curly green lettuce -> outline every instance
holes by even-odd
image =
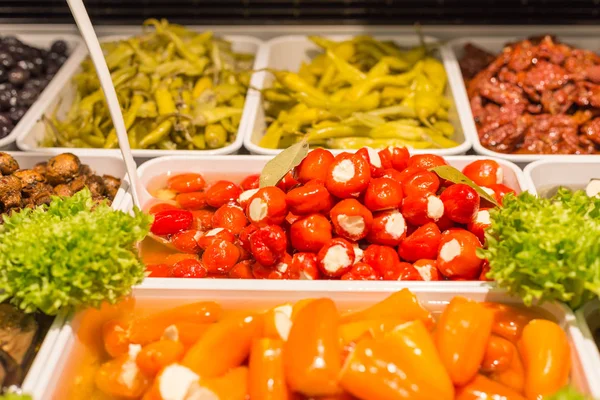
[[[575,308],[600,295],[600,198],[590,198],[582,191],[572,192],[562,188],[552,199],[539,198],[527,193],[522,193],[517,197],[510,195],[503,200],[503,207],[490,210],[491,226],[486,232],[487,249],[480,249],[478,255],[489,260],[490,270],[487,276],[495,280],[497,284],[522,298],[525,303],[529,305],[536,301],[562,301]]]
[[[83,307],[97,307],[104,301],[113,303],[130,292],[132,286],[140,283],[144,277],[144,266],[139,257],[136,245],[149,231],[151,217],[136,209],[131,215],[110,209],[108,203],[95,203],[89,191],[85,189],[68,198],[54,198],[49,206],[23,210],[10,216],[4,216],[4,224],[0,228],[0,301],[8,300],[26,313],[40,311],[48,315],[55,315],[62,310],[70,311]]]

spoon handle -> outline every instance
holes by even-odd
[[[130,146],[122,113],[108,67],[105,60],[101,47],[85,7],[82,0],[66,0],[81,34],[85,42],[94,65],[101,85],[116,132],[119,144],[131,185],[131,192],[134,205],[140,207],[141,204],[139,196],[144,190],[137,175],[137,167],[132,155]]]

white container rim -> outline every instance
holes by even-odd
[[[595,342],[594,337],[589,327],[587,315],[591,312],[593,308],[598,308],[600,311],[600,299],[598,298],[587,303],[576,311],[575,314],[578,326],[582,334],[583,340],[582,338],[583,344],[587,350],[590,371],[595,372],[595,380],[600,383],[600,350]]]
[[[145,175],[147,169],[157,165],[164,164],[168,165],[173,162],[190,162],[208,160],[215,162],[224,161],[228,161],[233,164],[240,160],[262,162],[267,162],[274,157],[270,155],[240,155],[216,156],[204,159],[203,155],[170,155],[152,159],[142,163],[138,168],[138,174],[140,177]],[[525,191],[529,189],[528,183],[522,170],[517,165],[510,161],[503,159],[492,157],[487,157],[479,155],[452,155],[443,157],[447,162],[458,161],[473,161],[487,159],[496,161],[502,166],[514,172],[521,191]],[[411,152],[411,154],[419,154]]]
[[[444,65],[448,79],[448,83],[458,116],[458,121],[459,127],[463,132],[464,140],[458,146],[447,149],[410,149],[411,153],[418,154],[423,154],[430,153],[444,156],[465,154],[472,146],[472,140],[470,135],[467,135],[460,109],[464,107],[459,103],[459,98],[454,90],[455,85],[449,83],[457,78],[454,75],[446,66],[446,64],[444,52],[440,51],[440,60]],[[257,69],[268,68],[269,57],[272,46],[290,41],[309,40],[307,35],[295,35],[285,35],[275,37],[265,42],[262,50],[259,55],[260,59]],[[245,148],[253,154],[260,155],[276,155],[284,149],[268,149],[260,146],[253,141],[253,124],[245,125],[244,138],[243,143]],[[372,35],[374,38],[382,40],[393,40],[399,43],[418,39],[418,35],[414,34],[401,33],[395,34],[386,32],[382,34],[377,33]],[[324,35],[326,38],[337,41],[346,40],[355,36],[361,32],[355,34],[342,34]],[[255,87],[259,89],[263,89],[265,84],[266,71],[262,71],[255,75],[257,78]],[[262,96],[257,92],[255,108],[252,111],[252,115],[255,115],[262,100]],[[432,43],[441,42],[438,38],[426,35],[424,39],[426,43]],[[334,155],[348,150],[338,149],[329,149]]]
[[[70,52],[65,62],[49,82],[39,95],[35,102],[29,107],[23,116],[8,135],[0,140],[0,149],[9,145],[16,141],[22,133],[28,130],[31,125],[31,121],[35,121],[40,117],[42,110],[53,97],[53,94],[60,89],[60,84],[64,76],[68,75],[70,69],[76,61],[76,56],[83,45],[80,37],[76,35],[67,33],[54,33],[50,34],[34,33],[16,33],[13,35],[26,44],[37,47],[48,47],[36,43],[43,42],[50,42],[61,39],[70,43]]]
[[[456,79],[448,82],[454,86],[453,91],[456,96],[460,97],[460,101],[464,106],[457,109],[463,124],[465,136],[469,136],[472,143],[473,149],[477,154],[505,159],[517,163],[528,163],[539,160],[559,160],[563,157],[600,157],[600,155],[572,155],[550,154],[515,154],[496,152],[485,147],[481,144],[472,113],[466,87],[458,61],[458,58],[454,49],[467,43],[472,43],[476,45],[480,42],[484,42],[496,44],[503,46],[511,41],[525,39],[522,34],[507,35],[505,34],[501,36],[485,36],[461,37],[453,39],[447,42],[440,50],[444,56],[445,65],[447,70],[451,69]],[[577,41],[579,40],[590,41],[592,38],[573,35],[566,35],[562,34],[561,39]],[[541,31],[539,32],[546,35],[548,31]],[[531,35],[534,33],[530,32],[525,35]],[[598,51],[598,49],[589,49],[591,50]]]
[[[75,149],[69,153],[76,155],[83,164],[95,163],[93,164],[103,164],[109,161],[119,167],[115,168],[123,170],[119,172],[114,176],[121,180],[121,185],[118,190],[116,195],[111,204],[111,208],[115,210],[122,210],[127,199],[127,193],[129,189],[129,181],[128,181],[124,162],[122,158],[115,155],[103,154],[105,155],[94,155],[82,154]],[[5,151],[5,153],[11,155],[21,166],[22,160],[30,160],[33,162],[41,162],[46,161],[52,157],[53,155],[41,152],[29,152]],[[106,173],[101,170],[97,167],[92,168],[94,174],[102,175]]]
[[[71,79],[77,72],[81,64],[88,55],[87,48],[82,45],[63,76],[58,81],[59,87],[54,88],[53,96],[41,108],[39,114],[27,127],[20,132],[16,138],[17,147],[24,151],[37,151],[52,154],[58,154],[69,151],[78,150],[80,154],[93,155],[120,155],[120,149],[82,148],[50,147],[41,147],[29,144],[26,139],[32,134],[32,130],[37,121],[48,109],[50,101],[60,94],[64,87],[71,84]],[[213,155],[234,154],[242,148],[243,140],[244,124],[249,124],[250,112],[253,106],[252,99],[254,94],[252,88],[256,83],[256,73],[251,73],[250,86],[245,96],[245,103],[235,140],[228,145],[218,149],[198,150],[170,150],[148,149],[132,149],[132,153],[135,158],[152,158],[167,155]],[[253,67],[253,71],[258,69],[258,61],[260,52],[263,46],[263,41],[252,36],[234,35],[223,35],[222,38],[233,43],[245,43],[255,46],[256,50]],[[123,35],[101,36],[100,43],[123,40],[135,35]]]
[[[547,159],[549,158],[542,159],[532,162],[526,166],[523,171],[526,184],[529,192],[535,195],[538,195],[537,186],[534,181],[532,175],[533,171],[534,171],[548,165],[562,165],[566,167],[577,164],[588,164],[592,167],[600,168],[600,155],[567,155],[569,156],[564,156],[554,159]]]

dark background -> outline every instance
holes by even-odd
[[[425,25],[456,24],[484,25],[499,24],[579,24],[600,25],[600,0],[86,0],[85,4],[94,24],[139,24],[147,18],[154,17],[167,18],[172,22],[197,25],[276,24],[327,24],[404,25],[418,22]],[[73,23],[65,0],[0,0],[0,23]]]

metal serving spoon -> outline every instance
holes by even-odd
[[[109,69],[106,63],[100,44],[82,0],[66,0],[86,45],[99,79],[117,135],[119,145],[125,164],[130,183],[130,188],[133,204],[139,208],[150,201],[154,199],[141,182],[137,172],[137,167],[132,154],[121,109],[118,100],[115,88],[112,81]],[[159,236],[149,233],[148,236],[167,247],[174,248],[169,241]]]

